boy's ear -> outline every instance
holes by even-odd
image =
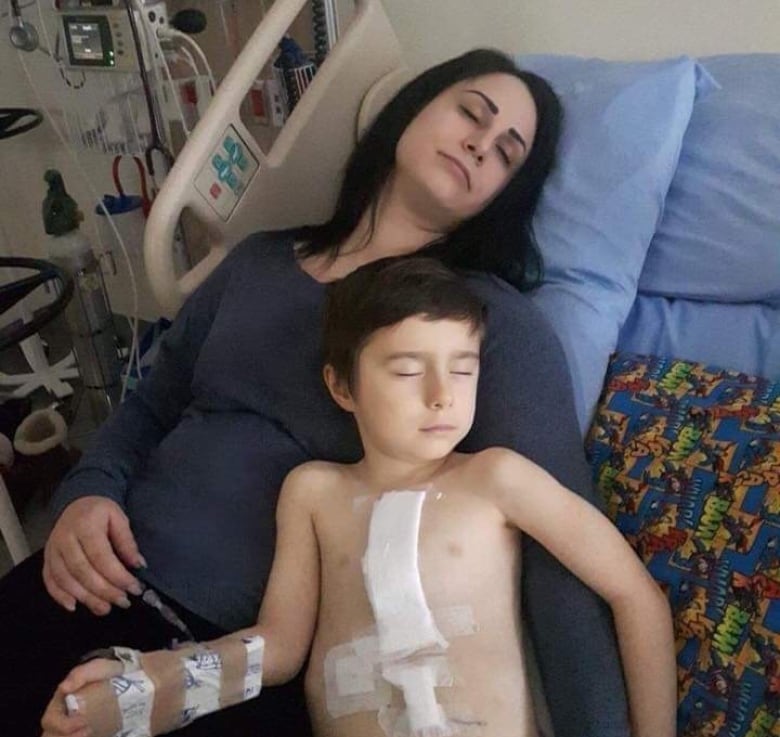
[[[337,375],[332,365],[328,364],[323,367],[323,378],[331,396],[338,405],[346,411],[352,413],[354,410],[354,402],[350,391],[346,381]]]

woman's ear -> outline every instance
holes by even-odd
[[[323,378],[331,396],[334,400],[341,408],[350,413],[354,412],[354,402],[349,388],[346,381],[339,376],[332,365],[328,364],[323,367]]]

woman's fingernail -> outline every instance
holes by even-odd
[[[124,609],[128,609],[131,607],[131,603],[129,599],[127,597],[123,597],[119,599],[118,598],[117,605]]]
[[[139,554],[137,567],[146,568],[148,567],[147,563],[145,559],[142,555]]]
[[[127,588],[131,593],[137,596],[141,596],[143,592],[141,585],[136,580]]]

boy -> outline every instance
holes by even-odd
[[[261,686],[281,683],[295,676],[309,656],[305,690],[317,737],[432,737],[455,734],[489,737],[530,737],[537,734],[519,635],[519,530],[529,533],[605,599],[613,610],[627,683],[634,737],[673,737],[676,700],[675,652],[670,612],[664,596],[625,541],[604,516],[521,455],[498,447],[470,455],[453,452],[473,423],[484,309],[459,278],[432,259],[411,258],[374,262],[331,286],[325,317],[325,381],[334,400],[355,417],[364,447],[364,458],[352,465],[311,461],[288,475],[278,501],[276,554],[257,625],[211,643],[143,654],[114,647],[111,659],[93,660],[75,669],[59,687],[42,721],[46,734],[81,734],[88,724],[93,737],[118,733],[135,737],[172,730],[201,715],[257,695]]]

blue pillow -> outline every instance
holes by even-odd
[[[667,296],[731,302],[761,301],[780,305],[780,54],[721,55],[700,60],[721,87],[695,103],[677,169],[667,197],[664,215],[649,250],[639,286],[642,292]]]
[[[729,304],[647,295],[640,292],[620,333],[617,349],[626,352],[671,357],[727,367],[732,370],[780,381],[780,307],[758,303]]]
[[[615,62],[567,56],[530,55],[517,57],[518,64],[547,78],[561,97],[564,108],[564,126],[557,167],[546,185],[533,226],[545,261],[545,282],[532,296],[551,322],[563,344],[572,377],[577,411],[583,434],[589,424],[601,390],[610,354],[615,350],[619,330],[633,302],[642,265],[663,208],[664,199],[673,176],[698,87],[706,83],[696,62],[686,57],[655,62]]]

